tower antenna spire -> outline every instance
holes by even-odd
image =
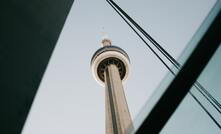
[[[112,43],[108,36],[108,34],[104,31],[104,27],[102,27],[102,39],[101,43],[103,47],[106,46],[111,46]]]
[[[108,38],[103,38],[101,43],[102,43],[103,46],[111,46],[112,43],[110,39]]]

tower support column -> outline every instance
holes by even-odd
[[[124,93],[122,82],[117,66],[113,64],[111,64],[107,66],[105,72],[104,71],[105,81],[105,98],[106,122],[106,134],[125,134],[129,133],[133,131],[133,127],[131,117],[129,112],[128,107]]]

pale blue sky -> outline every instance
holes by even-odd
[[[148,99],[159,84],[168,71],[163,65],[148,49],[145,45],[114,11],[105,0],[75,0],[62,31],[39,88],[25,126],[23,130],[23,134],[71,134],[75,133],[80,134],[103,134],[105,131],[104,89],[93,79],[90,68],[90,61],[93,54],[97,49],[101,47],[100,43],[103,29],[108,34],[112,41],[112,44],[123,48],[129,55],[131,63],[128,80],[124,84],[124,88],[132,118],[135,119],[144,104]],[[216,0],[166,0],[162,1],[156,0],[116,0],[116,2],[167,50],[170,54],[176,58],[181,54],[186,45],[202,22],[214,4]]]

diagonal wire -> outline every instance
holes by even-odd
[[[215,119],[209,112],[202,104],[196,97],[197,96],[194,96],[192,92],[189,93],[194,99],[201,107],[207,114],[214,122],[219,128],[220,130],[221,128],[220,124],[215,120]]]
[[[144,30],[129,16],[115,3],[111,0],[106,0],[110,5],[120,16],[130,27],[140,38],[148,47],[157,57],[167,68],[173,75],[176,75],[163,60],[150,46],[139,34],[130,23],[126,20],[124,16],[140,31],[153,45],[167,58],[178,70],[182,67],[181,66],[168,52],[164,49]],[[220,109],[221,107],[220,103],[201,85],[197,80],[194,84],[194,86],[210,103],[219,113],[221,113]],[[217,126],[221,129],[220,125],[217,122],[212,116],[206,109],[199,101],[190,90],[189,94],[190,93],[202,108],[214,122]]]
[[[132,27],[127,21],[124,17],[125,16],[140,32],[156,47],[170,62],[174,65],[177,70],[180,70],[181,66],[164,48],[156,41],[141,27],[125,12],[115,3],[111,0],[107,0],[108,3],[114,5],[111,5],[114,9],[124,20],[133,30],[134,31],[136,31]],[[194,86],[198,91],[199,92],[203,95],[210,104],[221,114],[221,104],[205,89],[197,80],[194,84]],[[171,70],[170,68],[169,70]],[[118,10],[120,11],[117,11]]]
[[[130,27],[137,35],[138,36],[139,36],[139,37],[147,46],[157,57],[166,67],[169,71],[175,75],[175,74],[171,69],[163,60],[153,49],[154,48],[151,48],[149,44],[145,41],[141,35],[140,35],[139,34],[132,26],[128,21],[127,23],[127,21],[120,13],[116,8],[115,10],[115,8],[111,3],[110,4],[108,0],[107,1],[112,7],[122,18]]]

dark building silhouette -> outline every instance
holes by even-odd
[[[21,131],[25,121],[34,97],[37,90],[43,74],[45,70],[52,52],[56,43],[68,13],[74,0],[45,0],[41,1],[37,0],[2,0],[0,3],[0,41],[0,108],[0,134],[19,134]]]

